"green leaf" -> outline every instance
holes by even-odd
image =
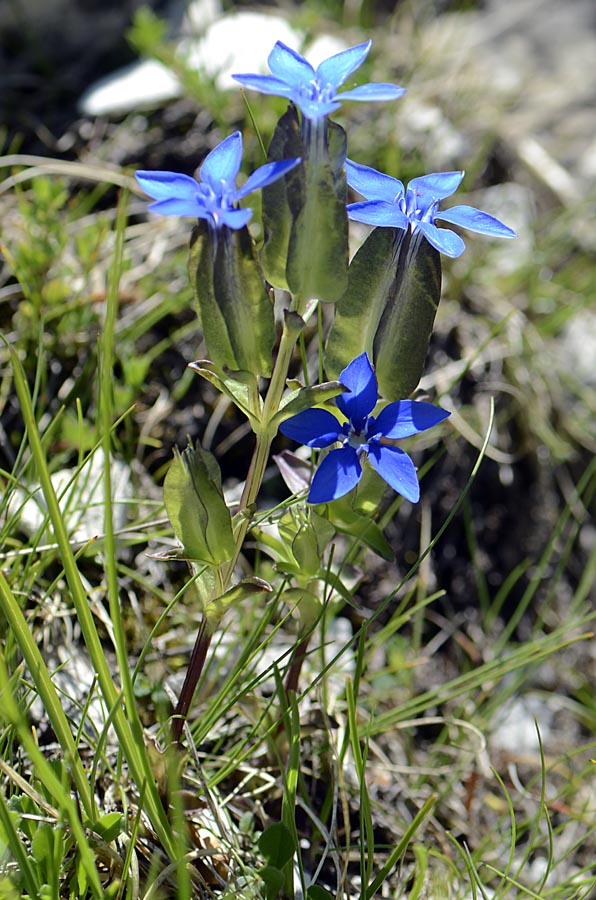
[[[348,242],[347,187],[343,165],[345,160],[346,136],[340,126],[330,122],[328,130],[328,155],[320,160],[307,159],[302,166],[295,168],[288,176],[288,200],[293,220],[290,238],[286,271],[288,284],[293,293],[303,298],[317,298],[322,301],[335,302],[344,294],[347,287],[349,247]]]
[[[262,189],[262,217],[265,241],[262,253],[262,264],[266,278],[272,285],[285,290],[289,289],[286,276],[286,267],[292,222],[292,218],[287,195],[287,175]],[[280,119],[275,130],[268,150],[267,161],[272,162],[305,157],[305,150],[300,134],[300,128],[295,108],[291,105]]]
[[[270,377],[272,369],[272,357],[275,335],[273,306],[247,227],[235,230],[224,227],[217,232],[209,230],[207,223],[201,221],[192,231],[189,260],[189,273],[199,310],[201,325],[210,356],[218,368],[246,371],[256,376]]]
[[[249,420],[254,429],[259,426],[262,403],[258,390],[257,378],[251,373],[244,371],[229,371],[221,370],[209,360],[199,360],[188,364],[190,368],[196,372],[215,387],[222,393],[229,397],[232,401]],[[258,408],[258,416],[254,408],[255,404]]]
[[[234,551],[234,542],[230,512],[227,507],[223,495],[220,470],[214,456],[199,446],[195,449],[190,445],[181,454],[175,448],[173,460],[164,480],[164,499],[167,513],[175,533],[182,544],[184,557],[191,560],[218,565],[230,559]]]
[[[56,846],[62,845],[62,836],[49,823],[40,823],[34,834],[32,842],[32,852],[33,856],[38,863],[54,862]]]
[[[259,849],[262,854],[270,865],[278,869],[282,869],[292,858],[295,851],[294,841],[291,833],[287,826],[281,822],[276,822],[269,826],[260,836],[258,842]]]
[[[347,388],[337,381],[331,381],[317,385],[295,389],[283,399],[279,410],[271,420],[272,425],[277,429],[281,423],[290,417],[314,406],[320,405],[342,393],[347,392]]]
[[[303,576],[310,578],[315,576],[319,570],[320,566],[320,559],[319,548],[316,534],[313,528],[306,522],[298,531],[291,545],[292,553],[302,572]]]
[[[358,355],[366,351],[372,361],[374,337],[386,304],[391,296],[396,275],[398,250],[404,231],[390,228],[374,228],[355,255],[349,267],[347,290],[336,306],[334,323],[329,336],[325,352],[325,368],[329,377],[337,378],[342,370]]]
[[[380,394],[389,400],[397,400],[409,396],[416,388],[422,375],[435,318],[441,295],[441,269],[440,254],[426,239],[402,243],[398,264],[395,292],[386,305],[375,335],[373,350],[373,356]]]
[[[414,238],[400,229],[376,228],[370,234],[350,264],[347,292],[337,305],[335,321],[328,340],[325,353],[325,367],[329,377],[337,377],[349,362],[365,350],[375,365],[380,394],[388,400],[398,400],[409,396],[418,385],[423,369],[441,292],[441,271],[440,254],[422,236]]]
[[[265,580],[255,576],[251,576],[243,579],[237,584],[223,594],[216,598],[204,603],[204,612],[209,621],[212,628],[216,625],[230,607],[237,605],[255,594],[265,592],[269,593],[273,591],[272,586]]]
[[[296,109],[292,105],[278,123],[268,153],[269,162],[301,156],[303,163],[262,191],[262,210],[265,238],[263,265],[267,278],[272,284],[286,289],[303,299],[317,298],[324,301],[335,301],[343,294],[347,286],[348,248],[347,188],[344,169],[346,150],[346,134],[337,123],[328,122],[326,152],[320,159],[309,159],[301,135]]]
[[[102,816],[93,826],[93,831],[101,837],[105,841],[109,843],[117,838],[123,832],[124,820],[122,814],[118,812],[114,812]]]
[[[371,518],[363,515],[352,508],[349,495],[326,505],[329,520],[337,531],[357,538],[361,540],[383,559],[391,562],[394,558],[393,551],[383,535],[380,529]]]
[[[308,900],[335,900],[335,895],[318,885],[313,884],[308,887],[306,896]]]
[[[279,869],[273,866],[268,865],[258,869],[258,874],[264,883],[266,888],[266,896],[267,900],[275,900],[281,896],[284,882],[284,875]]]

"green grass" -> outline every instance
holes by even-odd
[[[436,900],[479,898],[589,899],[596,886],[593,782],[596,733],[592,654],[596,557],[592,522],[596,484],[594,395],[569,366],[558,368],[560,334],[588,304],[595,284],[589,253],[569,229],[580,210],[551,208],[532,222],[532,250],[512,268],[471,238],[466,256],[450,268],[424,388],[451,401],[456,413],[441,454],[421,456],[423,499],[419,517],[398,502],[383,509],[382,525],[396,553],[395,563],[382,562],[361,540],[343,535],[333,553],[297,697],[287,700],[282,687],[298,632],[290,583],[263,514],[260,548],[249,547],[242,565],[271,582],[275,590],[234,607],[216,634],[188,721],[185,756],[167,746],[168,720],[200,620],[200,604],[183,565],[152,558],[173,544],[160,487],[173,444],[207,429],[231,490],[246,456],[240,419],[185,364],[204,355],[185,272],[187,224],[146,220],[128,172],[112,173],[120,195],[106,192],[106,171],[10,156],[1,160],[4,271],[0,285],[0,412],[4,444],[0,491],[0,898],[291,897],[299,887],[309,898],[390,896]],[[496,506],[487,472],[507,499],[508,477],[521,487],[528,463],[544,506],[522,493],[517,518],[535,537],[520,552],[505,531],[499,537],[513,561],[497,580],[486,541]],[[418,157],[389,137],[395,123],[379,117],[371,164],[417,174]],[[538,712],[535,734],[518,747],[495,742],[501,715],[516,701]],[[416,72],[416,91],[436,91],[435,59],[424,74],[415,55],[425,36],[417,29],[405,67]],[[457,580],[441,583],[452,547],[471,594],[457,606]],[[471,186],[497,139],[490,124],[468,169]],[[373,123],[358,111],[354,159],[364,156]],[[467,129],[462,94],[451,99],[450,114],[460,129]],[[128,494],[113,494],[117,462],[124,466]],[[95,457],[100,488],[89,494],[89,464]],[[314,330],[303,350],[314,360],[318,351]],[[33,497],[41,513],[25,525]],[[557,276],[540,280],[544,265]]]

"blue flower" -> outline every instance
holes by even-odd
[[[414,464],[408,455],[392,443],[396,439],[405,438],[432,427],[450,415],[448,411],[424,402],[405,400],[390,403],[375,417],[370,415],[378,400],[377,380],[367,354],[362,352],[341,373],[338,380],[350,391],[337,397],[335,402],[347,420],[342,423],[329,411],[317,408],[304,411],[283,422],[280,429],[285,435],[309,447],[323,448],[339,442],[342,446],[329,452],[319,466],[314,476],[308,497],[309,503],[324,503],[340,498],[356,486],[362,475],[362,459],[367,457],[371,465],[392,488],[412,502],[417,502],[421,494]]]
[[[164,215],[188,216],[206,220],[216,230],[224,226],[234,229],[239,229],[246,225],[252,215],[252,210],[238,208],[239,201],[253,191],[270,184],[300,163],[300,158],[269,163],[257,169],[248,179],[240,189],[236,188],[235,180],[239,172],[242,158],[242,137],[239,131],[230,135],[208,154],[199,169],[200,181],[187,175],[165,171],[136,171],[136,179],[142,189],[157,201],[148,207],[151,211]]]
[[[492,216],[473,207],[463,205],[455,206],[443,211],[439,209],[439,201],[454,194],[464,176],[464,172],[436,173],[413,179],[405,190],[402,182],[368,167],[346,160],[345,167],[348,184],[365,198],[366,202],[350,203],[347,208],[349,217],[357,221],[375,226],[388,227],[421,232],[431,245],[448,257],[458,257],[466,249],[463,240],[453,231],[435,226],[435,220],[439,219],[479,233],[502,238],[516,238],[515,232]]]
[[[286,97],[299,108],[306,119],[316,120],[327,116],[339,108],[342,100],[369,101],[384,101],[396,99],[405,93],[404,89],[396,85],[383,83],[365,84],[338,94],[338,89],[355,70],[362,64],[369,52],[372,42],[369,40],[332,56],[325,60],[315,69],[304,57],[281,42],[277,42],[267,59],[272,75],[236,74],[231,76],[243,86],[263,93]]]

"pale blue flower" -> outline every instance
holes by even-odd
[[[453,231],[434,225],[437,219],[486,235],[503,238],[516,238],[515,232],[494,217],[473,207],[462,205],[440,211],[439,206],[441,200],[452,195],[456,191],[464,176],[462,171],[431,174],[413,179],[404,190],[403,182],[368,167],[346,160],[345,167],[348,185],[365,197],[367,201],[349,204],[347,208],[349,218],[372,226],[389,227],[420,232],[438,251],[449,257],[458,257],[465,249],[464,241]]]
[[[339,108],[344,100],[365,101],[384,101],[397,99],[404,94],[404,89],[396,85],[384,83],[368,83],[340,93],[338,89],[364,61],[373,42],[369,40],[332,56],[325,60],[315,69],[304,57],[281,42],[277,42],[267,59],[272,75],[246,74],[236,74],[231,76],[245,87],[267,94],[285,97],[299,108],[306,119],[316,120],[327,116]]]
[[[238,208],[239,201],[250,193],[272,183],[300,163],[300,158],[269,163],[258,168],[238,190],[235,181],[240,169],[242,157],[242,137],[239,131],[230,135],[208,154],[199,169],[199,181],[187,175],[165,171],[137,171],[135,176],[142,189],[157,201],[148,207],[150,211],[164,215],[188,216],[207,220],[210,226],[216,230],[224,226],[234,229],[239,229],[246,225],[252,215],[252,210]]]
[[[313,448],[324,448],[339,442],[341,447],[330,451],[319,465],[313,479],[308,497],[309,503],[325,503],[342,497],[356,486],[362,475],[362,461],[367,458],[371,465],[393,489],[412,502],[417,502],[421,494],[414,464],[405,452],[393,444],[394,440],[411,436],[434,426],[450,415],[449,411],[425,402],[405,400],[390,403],[375,417],[371,415],[378,398],[377,381],[367,353],[362,353],[343,370],[338,379],[349,391],[336,397],[335,402],[347,421],[341,422],[328,410],[317,408],[306,410],[286,420],[279,426],[283,434],[300,443]]]

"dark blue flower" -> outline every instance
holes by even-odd
[[[185,174],[163,171],[136,171],[136,178],[142,189],[157,201],[148,207],[151,211],[164,215],[188,216],[207,220],[211,226],[216,229],[226,226],[232,229],[239,229],[246,225],[252,215],[252,210],[238,208],[239,201],[253,191],[270,184],[300,163],[300,158],[265,164],[256,170],[247,180],[240,189],[236,188],[235,181],[240,169],[242,154],[242,137],[239,131],[229,136],[208,154],[199,169],[200,182]]]
[[[341,422],[329,411],[317,408],[304,411],[282,423],[280,430],[287,436],[309,447],[324,448],[338,442],[343,446],[329,452],[319,466],[314,476],[308,497],[310,503],[323,503],[340,498],[356,486],[362,475],[362,459],[367,458],[372,466],[393,489],[412,502],[417,502],[421,496],[414,463],[405,452],[393,444],[394,440],[410,436],[432,427],[451,414],[445,410],[425,402],[405,400],[390,403],[375,417],[371,415],[378,398],[377,380],[367,354],[362,352],[340,373],[339,380],[349,391],[338,396],[335,402],[348,421]]]
[[[515,232],[492,216],[473,207],[461,205],[441,211],[438,206],[441,200],[452,195],[456,191],[464,176],[464,172],[436,173],[413,179],[405,190],[402,182],[368,167],[346,160],[345,167],[348,184],[366,198],[366,202],[350,203],[347,208],[350,218],[373,226],[390,227],[420,232],[438,251],[450,257],[457,257],[466,249],[463,240],[452,230],[436,227],[435,220],[439,219],[479,233],[502,238],[516,238]]]
[[[369,83],[338,94],[338,89],[355,70],[362,64],[369,52],[372,42],[369,40],[332,56],[325,60],[315,69],[304,57],[281,42],[277,42],[267,59],[272,75],[239,74],[231,76],[243,86],[263,93],[286,97],[299,108],[306,119],[316,120],[327,116],[339,108],[343,100],[368,101],[384,101],[396,99],[404,94],[404,89],[396,85],[381,83]]]

